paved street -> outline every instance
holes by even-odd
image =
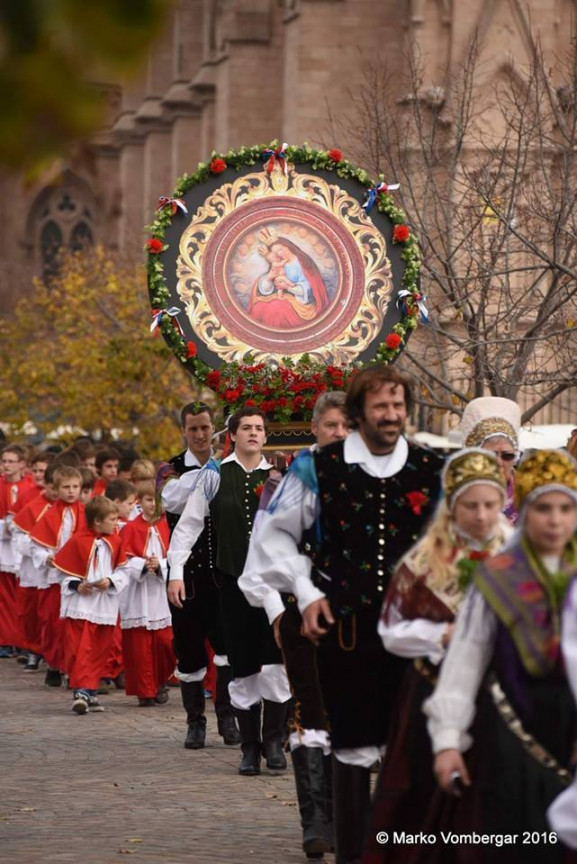
[[[43,687],[44,672],[25,673],[15,660],[0,660],[0,728],[0,765],[3,791],[0,803],[0,861],[27,864],[77,862],[92,864],[129,861],[159,864],[213,864],[303,862],[293,780],[290,770],[278,776],[264,769],[260,778],[240,778],[236,773],[240,749],[225,747],[217,736],[214,714],[210,711],[208,745],[204,751],[185,751],[182,744],[186,726],[178,689],[171,688],[169,705],[146,709],[137,707],[136,700],[117,691],[101,698],[107,713],[78,717],[70,711],[71,693]]]

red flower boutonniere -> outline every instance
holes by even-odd
[[[335,148],[331,148],[328,152],[329,157],[336,163],[342,161],[343,155],[340,149]]]
[[[163,248],[163,244],[162,241],[156,238],[151,238],[147,240],[146,246],[148,250],[152,254],[157,254],[161,252]]]
[[[430,502],[427,495],[419,491],[414,491],[412,492],[406,493],[405,497],[412,511],[416,515],[421,515],[423,506]]]
[[[387,348],[394,350],[398,349],[401,345],[402,341],[401,337],[396,333],[390,333],[386,338],[385,343]]]
[[[212,174],[219,174],[225,171],[227,167],[226,163],[223,159],[219,158],[214,158],[211,162],[209,168]]]
[[[264,483],[261,482],[254,487],[254,492],[259,499],[260,499],[262,493],[264,488]]]
[[[402,224],[394,226],[392,238],[394,243],[401,242],[406,242],[410,235],[410,231],[407,225]]]

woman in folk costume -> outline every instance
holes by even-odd
[[[479,447],[494,452],[501,464],[507,480],[507,500],[504,512],[508,519],[514,524],[517,518],[517,512],[514,505],[514,465],[519,453],[519,432],[521,424],[521,416],[519,406],[512,400],[500,397],[481,397],[472,400],[466,407],[458,430],[462,444],[466,447]]]
[[[374,798],[372,823],[362,864],[399,861],[422,860],[422,853],[402,845],[379,845],[375,838],[380,831],[406,831],[415,835],[423,829],[429,802],[436,787],[432,766],[433,758],[422,707],[424,700],[432,694],[435,680],[455,626],[456,616],[473,573],[482,561],[499,550],[513,531],[502,512],[506,494],[505,476],[495,456],[481,448],[469,448],[452,456],[445,465],[442,477],[444,496],[424,537],[400,560],[387,594],[378,628],[386,650],[416,661],[408,670],[392,725],[391,735]]]
[[[551,839],[545,811],[568,784],[577,728],[577,714],[560,653],[560,616],[567,588],[577,573],[577,464],[568,454],[552,450],[535,451],[517,468],[515,502],[520,515],[518,529],[504,552],[483,563],[473,578],[474,582],[461,611],[434,695],[424,705],[435,754],[435,774],[444,793],[463,793],[459,799],[439,793],[446,818],[465,830],[518,837],[499,850],[485,845],[454,847],[444,861],[558,862],[576,860],[573,853]]]
[[[169,530],[165,515],[157,519],[154,480],[139,482],[137,497],[142,512],[122,529],[123,548],[128,556],[129,583],[120,600],[122,639],[125,667],[125,687],[127,695],[137,695],[140,706],[146,707],[168,702],[168,689],[166,685],[176,666],[176,658],[173,650],[171,618],[166,589],[167,571],[167,551],[169,543]]]
[[[577,702],[577,580],[573,580],[567,594],[562,616],[561,648],[565,669],[574,698]],[[577,772],[571,785],[552,803],[547,814],[548,820],[551,827],[565,844],[571,848],[577,850]]]

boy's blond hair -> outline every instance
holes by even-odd
[[[136,486],[136,494],[139,501],[143,496],[149,495],[154,498],[156,493],[155,485],[155,481],[152,479],[143,479],[135,484]]]
[[[104,496],[95,496],[86,503],[85,510],[85,516],[87,525],[89,529],[94,530],[95,522],[104,520],[109,515],[113,513],[118,514],[118,510],[114,502]]]
[[[55,489],[57,489],[62,481],[66,479],[77,479],[82,485],[82,475],[78,469],[71,466],[63,465],[59,465],[54,472],[53,484]]]
[[[132,465],[130,473],[130,481],[135,484],[141,481],[150,480],[155,480],[156,472],[154,464],[151,460],[145,459],[138,459]]]

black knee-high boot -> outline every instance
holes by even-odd
[[[291,700],[281,703],[264,700],[263,731],[263,749],[267,768],[274,770],[285,770],[288,764],[282,747],[285,739],[287,716]]]
[[[335,756],[332,763],[333,771],[333,805],[336,854],[335,864],[359,864],[361,856],[370,813],[370,769],[341,763]]]
[[[303,837],[303,850],[308,858],[321,858],[324,853],[330,851],[331,845],[329,837],[330,830],[327,818],[327,796],[325,763],[326,759],[321,748],[312,748],[301,746],[291,752]]]
[[[236,723],[233,709],[230,702],[230,698],[228,686],[232,678],[231,666],[216,666],[216,691],[215,710],[217,718],[217,722],[218,732],[222,737],[226,745],[238,745],[241,741],[241,737]]]
[[[184,745],[185,749],[201,749],[205,746],[206,730],[204,683],[203,681],[193,682],[187,682],[181,681],[181,691],[183,704],[187,714],[188,730]]]
[[[241,747],[243,755],[239,768],[239,774],[246,776],[252,776],[260,774],[261,744],[261,702],[251,706],[249,710],[235,709],[235,714],[238,721],[241,739]]]

